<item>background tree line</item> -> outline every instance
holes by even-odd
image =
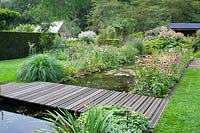
[[[17,11],[21,14],[21,19],[18,19],[18,23],[34,23],[49,22],[55,20],[64,20],[68,27],[74,32],[79,32],[86,29],[91,29],[97,32],[101,29],[110,26],[110,25],[114,27],[119,30],[123,30],[124,33],[129,33],[148,30],[158,26],[165,25],[170,22],[183,23],[192,22],[190,23],[200,22],[200,0],[136,0],[0,0],[0,8],[6,8]]]

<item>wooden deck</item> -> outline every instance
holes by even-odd
[[[127,108],[131,111],[139,112],[143,114],[149,118],[151,123],[151,128],[154,128],[162,113],[166,105],[167,105],[168,99],[163,99],[146,96],[139,95],[135,94],[131,94],[120,92],[106,90],[100,89],[95,89],[84,87],[74,86],[54,83],[44,82],[35,82],[31,83],[10,83],[1,85],[1,91],[0,96],[3,97],[10,98],[22,101],[53,107],[58,108],[56,107],[65,108],[72,111],[83,112],[87,111],[87,105],[92,103],[98,107],[103,104],[110,105],[121,105]]]

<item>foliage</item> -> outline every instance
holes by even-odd
[[[76,22],[77,21],[73,20],[66,19],[64,22],[64,24],[69,32],[71,38],[72,37],[77,37],[80,32],[81,32],[81,28],[79,26]]]
[[[90,27],[95,31],[99,31],[99,29],[102,29],[109,26],[113,24],[115,26],[120,28],[118,29],[125,29],[123,28],[127,27],[127,21],[128,23],[130,22],[125,20],[130,20],[128,17],[127,12],[131,10],[131,6],[127,6],[129,5],[127,3],[116,0],[106,1],[108,0],[97,1],[99,0],[93,0],[93,4],[92,8],[88,17],[88,22]]]
[[[106,116],[110,119],[107,119],[107,121],[105,131],[107,133],[125,132],[136,132],[141,133],[149,128],[149,123],[147,119],[142,115],[138,113],[134,113],[130,112],[125,108],[118,106],[102,106],[101,108],[96,111],[100,111],[104,117]],[[89,112],[85,112],[87,113],[83,113],[78,119],[78,123],[80,123],[80,125],[84,125],[82,124],[88,121],[87,119],[89,115]],[[91,123],[92,128],[94,124],[94,123],[95,122]],[[90,117],[95,119],[97,117],[93,116],[95,117]],[[128,117],[128,122],[127,120]]]
[[[163,5],[167,8],[169,13],[171,17],[171,22],[178,23],[195,23],[200,21],[200,19],[197,14],[198,14],[199,10],[200,11],[199,7],[200,5],[200,1],[196,0],[192,0],[184,1],[184,2],[181,0],[175,0],[173,1],[169,0],[165,0],[164,2],[163,0]],[[191,12],[188,12],[189,11]]]
[[[74,32],[71,34],[74,36],[77,32],[78,29],[79,31],[79,27],[85,28],[86,26],[86,13],[87,15],[89,11],[91,6],[90,4],[91,0],[86,0],[82,1],[76,0],[42,0],[44,1],[37,0],[37,6],[31,9],[30,11],[32,16],[34,17],[36,21],[40,23],[44,22],[49,23],[52,21],[58,20],[62,20],[66,21],[67,27],[70,28],[70,32]],[[72,26],[74,27],[71,27]]]
[[[61,34],[56,34],[54,39],[53,42],[53,47],[56,48],[60,48],[58,49],[64,50],[65,46],[65,44],[63,43],[65,43],[61,36],[59,35]]]
[[[200,0],[188,0],[183,2],[182,0],[118,0],[100,0],[102,1],[96,0],[38,0],[6,0],[2,1],[0,6],[4,8],[8,8],[12,10],[16,10],[22,14],[22,19],[17,21],[22,23],[45,22],[49,22],[57,20],[62,20],[66,21],[67,26],[70,31],[75,38],[81,30],[89,29],[95,31],[99,31],[99,29],[103,29],[111,25],[118,27],[120,27],[120,33],[125,34],[135,31],[144,31],[149,30],[156,27],[165,25],[168,23],[196,23],[200,21],[199,14],[200,10],[199,8],[200,4]]]
[[[125,64],[134,63],[135,59],[135,56],[139,55],[137,50],[134,46],[130,45],[126,45],[119,47],[110,46],[106,45],[105,46],[91,45],[86,45],[74,38],[68,40],[66,44],[64,49],[57,49],[51,50],[46,53],[48,53],[56,58],[65,62],[65,81],[69,80],[73,77],[81,76],[83,74],[89,74],[93,72],[101,71],[106,69],[115,68]]]
[[[140,59],[137,60],[136,73],[137,75],[135,79],[135,84],[131,87],[132,91],[136,93],[148,95],[152,95],[158,97],[163,97],[167,96],[170,88],[171,87],[176,83],[179,78],[181,73],[191,59],[191,50],[175,51],[172,50],[168,52],[162,52],[161,54],[149,55],[145,56],[144,58]]]
[[[118,35],[121,35],[121,39],[122,37],[124,40],[125,36],[127,36],[129,34],[133,33],[134,31],[135,24],[134,26],[135,20],[131,18],[117,18],[117,20],[115,20],[112,24],[112,25],[117,31]]]
[[[96,37],[97,36],[95,32],[91,31],[83,31],[85,32],[81,32],[78,36],[78,38],[84,41],[85,41],[90,44],[93,43]]]
[[[81,132],[88,133],[86,132],[91,133],[105,133],[107,132],[110,125],[109,119],[111,118],[109,113],[106,114],[108,115],[104,115],[102,110],[98,109],[95,109],[95,107],[91,107],[87,112],[82,114],[78,119],[79,120],[77,120],[81,130]]]
[[[148,36],[146,39],[145,44],[145,48],[146,48],[148,53],[151,53],[155,51],[156,50],[160,50],[174,48],[190,48],[192,47],[191,42],[188,37],[187,39],[183,34],[178,32],[177,34],[175,31],[170,30],[168,31],[164,31],[160,32],[158,36],[154,36],[153,39],[148,39]]]
[[[45,119],[53,123],[52,128],[57,131],[55,132],[62,133],[106,133],[107,129],[108,131],[109,124],[109,120],[110,116],[107,112],[107,115],[104,115],[102,111],[103,110],[96,109],[93,107],[91,107],[87,112],[82,115],[85,117],[79,117],[78,120],[75,120],[71,114],[66,110],[63,110],[59,109],[59,112],[49,112],[48,110],[47,116]],[[49,133],[49,131],[39,129],[39,131],[47,132]],[[52,133],[56,131],[51,131]]]
[[[110,26],[105,29],[101,29],[96,39],[95,43],[99,45],[107,45],[120,46],[121,40],[117,38],[117,34],[115,28],[111,26]]]
[[[126,45],[130,45],[130,47],[132,47],[136,49],[137,51],[138,49],[139,55],[144,55],[145,54],[145,50],[143,41],[139,41],[137,40],[135,41],[128,41],[124,44]]]
[[[20,18],[21,14],[18,12],[7,9],[4,9],[0,8],[0,30],[4,30],[8,29],[11,24],[14,24],[14,21],[18,18]]]
[[[199,109],[200,107],[199,100],[199,96],[200,72],[199,68],[188,68],[184,74],[184,75],[179,84],[174,92],[172,98],[171,96],[170,101],[167,106],[164,112],[155,129],[154,130],[155,133],[159,133],[180,132],[199,132],[200,123],[199,122],[200,113]]]
[[[33,32],[35,30],[36,26],[31,24],[21,24],[19,25],[12,30],[12,31],[21,32]]]
[[[64,77],[63,72],[64,74],[62,66],[55,60],[51,58],[50,58],[46,55],[39,54],[32,57],[27,61],[23,63],[18,71],[18,79],[21,81],[29,81],[27,82],[34,81],[43,81],[56,82],[60,81],[63,77],[63,75]]]
[[[53,112],[47,111],[49,112],[45,114],[47,115],[45,119],[53,123],[51,126],[54,130],[56,130],[56,133],[78,133],[80,129],[79,128],[76,121],[72,115],[66,110],[59,109],[59,112],[55,111]],[[40,131],[41,131],[49,133],[54,133],[55,131],[50,131],[50,132],[45,130],[39,129],[37,130]]]
[[[54,47],[54,42],[55,34],[43,33],[41,33],[40,38],[39,46],[38,47],[38,51],[42,51],[50,49]]]
[[[46,120],[47,120],[53,123],[52,128],[58,132],[59,133],[64,133],[62,132],[69,133],[106,133],[127,132],[134,132],[141,133],[149,128],[149,122],[147,118],[146,118],[142,115],[138,113],[132,112],[130,112],[126,109],[122,107],[118,106],[103,106],[98,109],[94,107],[90,107],[90,109],[86,112],[81,114],[81,115],[76,121],[73,117],[68,111],[59,109],[59,112],[49,112],[48,111]],[[42,131],[46,132],[45,130]]]
[[[196,38],[195,36],[193,47],[195,52],[200,50],[200,30],[198,30],[196,34]]]
[[[122,63],[131,63],[135,62],[136,56],[136,55],[140,54],[140,53],[136,47],[135,49],[134,43],[131,43],[127,44],[121,47],[120,49],[120,53],[119,53],[121,58],[120,61]]]

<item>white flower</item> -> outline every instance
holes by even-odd
[[[91,42],[94,41],[97,35],[96,34],[94,31],[83,31],[85,32],[82,31],[78,36],[78,38],[82,40]]]

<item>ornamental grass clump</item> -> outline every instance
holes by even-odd
[[[64,76],[64,72],[62,67],[56,60],[49,57],[46,55],[40,54],[32,57],[28,60],[23,63],[18,71],[17,76],[20,81],[25,81],[29,82],[34,81],[42,81],[55,82],[59,82]]]

